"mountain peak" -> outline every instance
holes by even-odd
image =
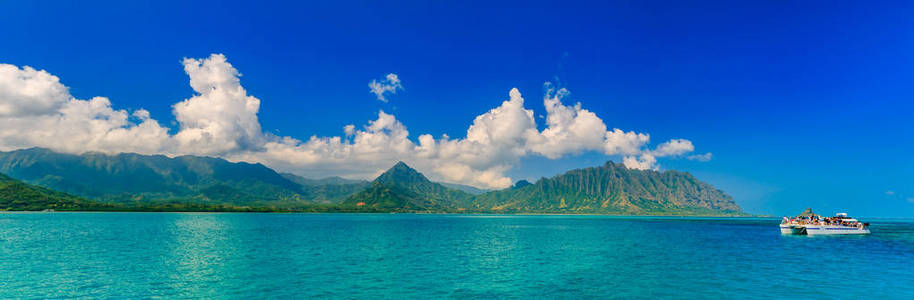
[[[522,179],[518,181],[510,188],[512,189],[516,189],[531,185],[533,184],[531,183],[525,179]]]
[[[618,163],[613,162],[612,160],[608,160],[603,166],[603,168],[607,169],[612,168],[625,168],[624,164]]]
[[[346,200],[345,204],[370,210],[379,209],[399,211],[452,209],[459,203],[467,201],[474,196],[466,192],[447,188],[441,184],[430,181],[422,174],[401,161],[376,178],[368,188]]]
[[[421,182],[430,182],[427,178],[416,170],[408,166],[405,162],[400,161],[375,179],[375,182],[385,184],[399,184]]]
[[[401,161],[398,161],[395,165],[390,168],[389,170],[400,169],[411,170],[415,171],[415,170],[408,166],[405,162]]]

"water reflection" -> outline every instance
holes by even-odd
[[[228,281],[238,274],[239,270],[245,270],[247,266],[237,264],[237,257],[244,254],[246,245],[240,242],[239,234],[244,234],[234,226],[237,221],[236,217],[212,213],[177,213],[169,215],[169,222],[165,227],[164,233],[169,241],[167,245],[168,253],[164,260],[165,265],[171,269],[163,291],[167,294],[173,293],[178,296],[198,296],[215,295],[225,292],[218,290],[218,283]]]

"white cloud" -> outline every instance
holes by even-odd
[[[623,158],[623,163],[626,167],[630,169],[647,170],[657,170],[658,168],[656,165],[656,157],[649,153],[642,153],[639,157],[631,156],[627,156]]]
[[[149,111],[137,110],[132,114],[139,122],[130,121],[127,110],[114,110],[106,97],[97,97],[87,100],[76,99],[69,94],[67,87],[60,83],[58,78],[43,70],[38,71],[29,67],[20,68],[6,64],[0,64],[0,149],[12,149],[30,147],[45,147],[67,152],[78,152],[102,149],[112,152],[169,153],[172,146],[166,128],[161,127],[155,120],[149,118]]]
[[[68,88],[59,83],[59,79],[45,71],[39,71],[27,66],[21,69],[15,66],[6,64],[0,64],[0,117],[21,117],[52,114],[61,108],[70,99]]]
[[[657,157],[678,157],[694,151],[694,146],[691,141],[683,139],[672,139],[658,145],[654,150],[644,150],[634,153],[628,153],[623,159],[623,164],[630,169],[651,170],[659,170],[657,163]],[[687,158],[691,160],[702,161],[710,161],[712,153],[708,153],[688,156]]]
[[[691,141],[683,139],[673,139],[661,144],[654,150],[652,152],[653,155],[658,157],[671,156],[678,156],[687,153],[691,152],[695,149]]]
[[[712,158],[712,153],[710,152],[706,152],[708,153],[691,155],[687,157],[690,160],[698,161],[703,162],[707,162],[711,160]]]
[[[555,89],[548,82],[544,87],[546,91],[544,99],[544,105],[547,113],[546,120],[547,127],[540,134],[532,135],[528,145],[531,151],[553,159],[569,154],[603,149],[607,133],[607,128],[603,121],[592,112],[581,107],[581,103],[577,103],[573,106],[565,106],[561,100],[570,94],[565,88]]]
[[[385,78],[379,81],[377,80],[372,80],[369,84],[370,92],[376,95],[377,99],[383,102],[389,102],[386,98],[385,94],[396,94],[398,90],[403,90],[403,87],[397,74],[392,73],[388,73]]]
[[[238,71],[227,62],[224,55],[214,54],[206,59],[195,59],[185,58],[183,62],[185,72],[189,75],[191,88],[198,94],[173,106],[175,117],[180,125],[180,130],[174,137],[184,152],[200,154],[223,155],[245,150],[257,150],[264,142],[264,138],[257,115],[261,100],[247,94],[246,90],[241,86]]]
[[[183,64],[195,94],[173,105],[173,112],[179,129],[172,135],[143,109],[131,111],[113,109],[108,98],[98,97],[87,100],[74,99],[58,78],[44,71],[0,64],[0,150],[38,146],[76,153],[87,151],[155,153],[170,155],[191,154],[216,156],[235,161],[261,162],[277,170],[315,177],[334,175],[358,178],[372,178],[399,159],[405,161],[433,179],[489,188],[509,187],[513,180],[504,174],[518,163],[523,156],[536,155],[554,159],[583,152],[596,151],[609,155],[623,155],[623,165],[635,169],[658,169],[657,157],[685,155],[695,149],[690,141],[682,139],[669,140],[652,150],[647,148],[651,136],[647,134],[607,127],[603,120],[580,104],[564,105],[570,94],[566,89],[556,89],[547,83],[543,103],[546,110],[544,130],[539,130],[532,110],[526,108],[524,99],[518,89],[510,89],[507,100],[472,120],[464,138],[452,138],[446,135],[419,134],[414,143],[406,126],[393,115],[382,111],[364,126],[346,125],[339,136],[313,136],[303,140],[263,132],[258,117],[260,100],[248,94],[241,84],[239,72],[219,53],[204,59],[184,59]],[[372,91],[383,101],[385,93],[394,93],[403,86],[396,74],[389,74],[385,80],[371,82]]]
[[[446,136],[436,141],[437,152],[427,156],[435,172],[445,180],[478,186],[499,187],[509,187],[512,181],[502,173],[518,162],[520,158],[528,153],[526,142],[530,137],[538,134],[532,111],[524,108],[524,100],[517,89],[512,89],[509,93],[509,99],[504,101],[501,105],[475,118],[466,133],[466,138],[453,140]]]
[[[604,153],[607,155],[631,155],[640,153],[645,145],[649,142],[650,138],[648,134],[638,133],[632,131],[626,132],[616,128],[611,131],[606,132],[604,146]]]

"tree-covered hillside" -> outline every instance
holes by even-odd
[[[345,200],[349,197],[363,190],[371,184],[367,181],[363,180],[353,180],[336,177],[329,177],[321,179],[310,179],[287,173],[282,173],[283,177],[300,185],[302,190],[302,198],[317,203],[330,204],[339,203]]]
[[[447,187],[429,180],[423,175],[402,162],[398,163],[371,182],[370,186],[361,192],[352,196],[343,203],[346,206],[358,210],[381,211],[446,211],[457,210],[460,204],[472,199],[472,195],[468,193]]]
[[[677,215],[725,215],[742,214],[732,197],[685,172],[640,170],[629,169],[622,165],[608,162],[602,166],[572,170],[551,178],[544,178],[533,183],[522,180],[510,188],[475,195],[428,180],[425,176],[401,161],[371,182],[339,178],[309,179],[290,174],[280,174],[260,164],[236,163],[216,158],[190,156],[170,157],[133,154],[108,155],[97,153],[75,155],[34,148],[9,152],[0,152],[0,171],[26,183],[46,187],[27,189],[11,187],[37,201],[43,193],[58,193],[47,201],[69,205],[79,202],[77,197],[53,191],[57,190],[123,209],[164,210],[275,211],[435,212],[536,213],[656,214]]]
[[[2,174],[0,174],[0,210],[25,211],[31,211],[48,209],[61,210],[78,210],[97,209],[104,206],[90,201],[83,198],[37,186],[31,185]]]
[[[741,212],[732,197],[708,184],[700,181],[688,173],[675,171],[634,170],[608,161],[604,166],[572,170],[551,178],[544,178],[533,184],[524,181],[511,188],[487,193],[475,197],[472,206],[467,209],[498,212],[596,213],[629,214],[733,214]]]
[[[272,205],[281,204],[292,206],[313,203],[339,202],[362,189],[367,183],[343,183],[337,182],[325,184],[299,184],[298,180],[308,180],[292,175],[284,176],[262,165],[242,162],[235,163],[218,158],[191,156],[182,156],[171,158],[161,155],[144,155],[128,153],[113,155],[98,153],[87,153],[79,155],[60,153],[38,147],[8,152],[0,152],[0,172],[29,183],[105,202],[141,204],[150,202],[175,201],[204,204],[256,205]]]

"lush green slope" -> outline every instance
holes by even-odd
[[[346,200],[343,205],[351,209],[366,211],[448,211],[458,209],[458,204],[472,199],[472,195],[462,191],[448,188],[438,183],[431,182],[423,175],[402,162],[398,163],[371,182],[370,186]]]
[[[47,149],[34,148],[0,153],[0,171],[29,183],[54,189],[105,202],[125,203],[135,205],[151,202],[173,202],[217,205],[221,204],[271,206],[276,205],[293,206],[314,203],[340,202],[368,185],[364,182],[347,182],[331,179],[310,181],[306,184],[298,183],[309,180],[292,175],[282,175],[260,164],[234,163],[218,158],[187,156],[171,158],[160,155],[143,155],[127,153],[114,155],[91,153],[79,155],[58,153]]]
[[[565,213],[659,214],[739,214],[740,209],[730,196],[708,184],[700,181],[690,174],[676,171],[667,171],[663,172],[628,169],[622,165],[608,162],[604,166],[572,170],[554,177],[542,179],[533,184],[523,181],[511,188],[476,196],[467,208],[471,210],[513,213],[524,212]]]
[[[103,203],[38,186],[28,184],[0,173],[0,211],[39,211],[44,210],[67,211],[142,211],[165,212],[179,211],[184,212],[190,211],[225,212],[286,212],[290,211],[303,212],[329,212],[338,210],[336,206],[320,205],[302,205],[290,207],[284,207],[264,205],[252,206],[244,206],[225,204],[210,204],[181,201],[168,201],[136,203]]]
[[[471,186],[459,184],[442,182],[437,182],[448,188],[457,190],[462,191],[468,193],[472,195],[481,195],[492,190],[486,189],[482,189]]]
[[[45,149],[34,148],[9,152],[0,153],[0,172],[30,183],[102,201],[121,202],[185,199],[203,203],[221,203],[242,204],[282,200],[298,200],[301,193],[299,185],[284,178],[272,170],[260,164],[232,163],[221,159],[206,157],[184,156],[172,158],[160,155],[151,156],[127,153],[114,155],[91,153],[77,155],[58,153]]]
[[[37,186],[30,185],[0,173],[0,210],[29,211],[49,209],[62,210],[83,210],[103,208],[106,205],[101,205],[90,201],[83,198]]]
[[[351,196],[367,188],[371,184],[367,181],[361,180],[353,180],[336,177],[331,177],[320,179],[310,179],[287,173],[283,173],[282,176],[287,179],[300,185],[302,192],[301,198],[317,203],[329,204],[342,202]]]

